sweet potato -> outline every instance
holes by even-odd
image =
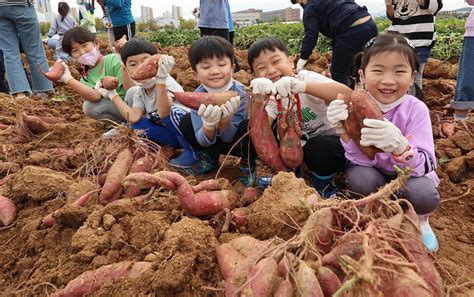
[[[228,243],[225,243],[216,248],[216,253],[217,259],[221,273],[226,280],[231,275],[232,271],[237,265],[240,261],[244,259],[244,256],[240,253]]]
[[[333,294],[341,287],[341,282],[335,273],[330,269],[324,266],[319,266],[317,273],[318,280],[319,282],[325,297],[329,297],[334,295]]]
[[[412,262],[416,263],[423,278],[430,287],[432,291],[433,296],[443,296],[443,283],[440,275],[434,264],[432,262],[426,249],[423,244],[419,230],[411,223],[413,222],[419,226],[419,220],[411,204],[405,213],[405,216],[412,221],[405,220],[401,227],[406,233],[406,241],[403,242],[404,246],[408,252],[407,258]]]
[[[286,171],[286,167],[279,153],[279,148],[268,119],[268,115],[263,105],[255,100],[252,100],[250,107],[250,118],[249,122],[250,128],[250,134],[253,145],[260,159],[275,170],[280,171]]]
[[[198,110],[201,104],[207,105],[211,104],[220,106],[220,105],[224,104],[233,97],[238,96],[238,93],[234,91],[227,91],[219,93],[215,93],[183,92],[171,92],[178,102],[187,107],[196,110]]]
[[[106,76],[101,79],[101,81],[102,87],[108,90],[114,90],[118,87],[119,83],[119,82],[118,78],[109,76]]]
[[[297,291],[299,296],[318,297],[324,297],[322,290],[320,286],[314,270],[307,264],[303,261],[300,261],[298,270],[297,270],[295,278],[296,286]]]
[[[337,98],[343,98],[348,107],[349,113],[347,120],[345,122],[345,126],[348,134],[357,144],[363,153],[373,160],[377,152],[381,151],[374,146],[366,147],[360,145],[361,130],[364,126],[362,121],[367,118],[374,119],[383,120],[383,114],[372,96],[365,91],[357,89],[352,92],[350,98],[343,95]]]
[[[150,172],[152,169],[154,161],[152,157],[148,155],[137,159],[131,164],[130,169],[128,174],[142,172]],[[138,196],[140,193],[140,187],[131,185],[126,189],[125,193],[125,197],[133,198],[134,197]]]
[[[219,184],[217,180],[213,179],[214,180],[205,180],[196,185],[191,187],[194,193],[203,191],[207,191],[218,190],[219,188]]]
[[[280,154],[283,161],[287,167],[291,168],[295,168],[301,165],[303,161],[303,150],[301,144],[300,135],[297,134],[296,131],[299,127],[298,121],[297,121],[294,113],[290,111],[286,113],[286,122],[288,126],[280,143]]]
[[[268,247],[269,243],[268,241],[263,241],[259,240],[247,235],[245,235],[234,238],[230,243],[236,250],[244,256],[247,257],[256,253]]]
[[[138,173],[133,173],[129,175],[123,179],[122,184],[124,188],[128,189],[128,187],[135,186],[141,189],[149,189],[156,186],[161,186],[169,190],[175,190],[177,187],[173,182],[168,179],[165,179],[157,175],[144,172],[140,172]]]
[[[293,286],[291,282],[287,279],[283,279],[278,285],[273,296],[276,297],[289,297],[293,296]]]
[[[391,292],[391,296],[396,297],[409,297],[413,296],[422,297],[430,297],[434,295],[429,291],[429,287],[421,277],[411,269],[406,267],[400,267],[400,272],[397,278],[393,281],[393,285],[390,286]]]
[[[256,201],[259,197],[259,193],[260,194],[257,188],[252,187],[249,187],[245,188],[241,198],[242,205],[247,205],[251,204]]]
[[[155,54],[150,57],[137,68],[135,72],[131,74],[130,78],[137,81],[146,80],[155,77],[156,74],[158,69],[158,63],[160,58],[160,54]]]
[[[115,282],[121,279],[126,278],[134,279],[139,277],[147,270],[151,269],[152,263],[148,262],[135,262],[125,261],[103,266],[95,270],[85,272],[69,282],[63,289],[59,289],[51,295],[52,297],[81,296],[88,295],[100,288],[104,283]]]
[[[48,72],[43,72],[39,64],[38,67],[39,69],[48,80],[56,82],[57,81],[61,78],[64,73],[65,69],[63,65],[62,64],[63,61],[60,59],[58,59],[49,70]]]
[[[250,210],[244,207],[242,208],[236,208],[231,211],[232,217],[232,222],[234,222],[237,228],[246,226],[248,222],[247,217],[250,211]]]
[[[0,219],[5,226],[11,224],[14,220],[16,218],[17,210],[14,203],[8,198],[2,195],[0,195]]]
[[[52,129],[54,124],[58,122],[57,119],[55,119],[51,117],[41,117],[28,115],[24,114],[24,120],[28,128],[29,129],[34,133],[43,133]]]
[[[226,281],[226,287],[225,285],[226,294],[225,292],[226,297],[239,296],[243,289],[248,290],[250,289],[242,287],[247,281],[251,270],[255,263],[258,257],[258,253],[254,253],[248,256],[242,260],[238,262],[238,263],[231,272],[229,277]]]
[[[345,233],[340,239],[335,247],[327,254],[322,257],[322,265],[330,265],[336,268],[340,268],[340,264],[338,258],[343,255],[347,255],[357,261],[364,253],[362,243],[363,239],[363,235],[359,233]]]
[[[109,202],[113,201],[114,195],[121,189],[121,185],[122,181],[125,177],[133,161],[133,157],[129,148],[125,148],[117,155],[116,159],[108,171],[104,185],[100,193],[99,199],[101,203],[105,204]]]
[[[292,268],[296,262],[296,258],[297,259],[295,255],[291,253],[286,253],[278,263],[277,271],[279,276],[283,278],[287,277],[289,272],[293,269]]]
[[[260,297],[270,296],[275,287],[277,283],[277,264],[274,258],[264,258],[257,263],[250,271],[250,287],[252,292],[252,296],[262,296]]]
[[[334,235],[333,228],[334,217],[331,208],[326,207],[318,210],[312,214],[308,218],[305,223],[302,229],[300,235],[308,238],[310,242],[314,244],[314,247],[325,252],[328,252],[332,244],[332,240]]]

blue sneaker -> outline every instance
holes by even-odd
[[[435,252],[438,250],[439,246],[437,238],[429,223],[428,218],[428,216],[424,215],[423,216],[419,216],[420,221],[420,225],[422,240],[425,246],[429,252]]]
[[[213,152],[201,151],[202,152],[197,152],[198,158],[199,159],[190,166],[182,169],[184,171],[188,174],[193,175],[200,175],[208,173],[218,168],[219,165],[218,154],[217,155]]]
[[[258,182],[257,183],[259,188],[264,189],[268,187],[272,182],[272,177],[274,176],[261,176],[258,180]]]
[[[239,179],[239,181],[243,184],[248,187],[252,187],[256,185],[257,180],[256,179],[256,161],[255,159],[251,159],[241,158],[240,162],[239,169],[242,175]]]
[[[327,176],[320,176],[315,173],[311,171],[311,174],[313,178],[313,187],[316,189],[323,199],[327,199],[332,197],[336,195],[336,194],[340,192],[340,187],[334,182],[334,178],[336,174],[335,172],[334,174]]]
[[[190,150],[183,150],[180,156],[179,156],[175,158],[170,161],[171,166],[175,167],[176,168],[186,168],[191,166],[199,160],[195,157],[194,151]]]

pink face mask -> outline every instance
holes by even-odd
[[[100,52],[98,51],[96,47],[93,48],[93,49],[77,58],[76,61],[83,65],[91,66],[95,66],[98,60],[101,56]]]

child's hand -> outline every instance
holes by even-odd
[[[175,61],[174,57],[167,55],[160,55],[160,58],[158,64],[159,68],[156,74],[157,82],[160,83],[165,83],[166,79],[170,74],[171,70],[173,67],[175,63]]]
[[[201,104],[198,110],[198,115],[202,117],[203,127],[204,127],[210,130],[216,129],[220,121],[222,114],[221,108],[219,106],[215,106],[211,104],[206,106],[207,105]]]
[[[273,96],[279,94],[282,98],[286,98],[290,96],[292,94],[300,93],[304,93],[306,89],[306,83],[303,81],[301,81],[294,77],[283,77],[273,84],[272,92]]]
[[[62,82],[62,83],[66,84],[73,78],[69,69],[67,65],[63,60],[62,63],[61,63],[64,68],[64,72],[60,79],[59,78],[58,82]]]
[[[346,132],[346,130],[342,122],[348,118],[348,110],[347,106],[344,101],[340,99],[336,99],[336,100],[331,101],[328,107],[327,112],[327,117],[328,121],[331,126],[331,127],[335,128],[337,133],[341,134]]]
[[[231,98],[226,103],[221,105],[220,108],[222,110],[222,114],[221,121],[225,120],[230,119],[233,115],[238,109],[240,105],[240,96],[236,96]]]
[[[102,97],[107,98],[111,100],[116,96],[119,96],[116,90],[108,90],[102,87],[102,85],[101,80],[98,80],[94,88],[95,89],[100,93]]]
[[[402,134],[398,127],[389,121],[384,118],[384,121],[372,119],[365,119],[363,122],[366,127],[361,129],[361,139],[360,144],[364,146],[368,146],[373,145],[382,150],[386,152],[390,152],[396,155],[400,155],[407,149],[408,145],[408,141]]]
[[[271,93],[272,91],[273,86],[273,82],[269,79],[261,77],[262,78],[257,78],[253,79],[250,83],[250,87],[252,88],[252,93],[256,95],[267,95]]]

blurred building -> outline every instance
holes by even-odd
[[[147,22],[152,21],[154,20],[153,13],[153,9],[150,7],[145,6],[141,5],[141,22]]]
[[[259,9],[255,9],[251,8],[251,9],[244,10],[232,13],[232,18],[234,22],[240,25],[249,25],[257,23],[262,21],[263,17],[263,11]]]
[[[172,18],[175,19],[180,20],[178,19],[182,18],[182,7],[178,6],[172,5]]]
[[[296,22],[301,20],[300,15],[300,9],[298,8],[294,9],[290,7],[284,9],[271,11],[267,12],[263,12],[263,16],[262,18],[263,22],[281,21],[282,22]]]
[[[167,11],[163,13],[162,16],[164,18],[171,18],[172,16],[170,12],[168,11]]]
[[[179,28],[180,24],[180,22],[178,19],[167,17],[157,17],[156,20],[157,25],[160,27],[170,26],[174,28]]]

